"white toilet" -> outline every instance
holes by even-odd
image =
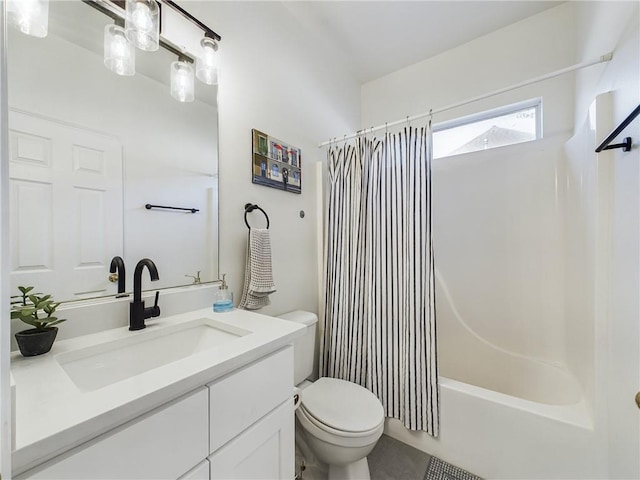
[[[296,417],[303,430],[307,441],[311,449],[319,459],[329,465],[329,480],[371,480],[366,457],[371,451],[382,434],[384,427],[384,410],[378,398],[366,389],[354,383],[327,377],[323,377],[312,383],[304,381],[312,374],[315,343],[315,335],[317,318],[315,314],[303,311],[292,311],[279,317],[307,325],[306,334],[294,343],[294,375],[296,385],[301,389],[299,406],[296,410]]]

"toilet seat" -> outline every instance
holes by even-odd
[[[363,434],[376,428],[384,418],[384,410],[378,398],[372,393],[363,387],[354,383],[330,377],[322,377],[302,391],[301,400],[301,406],[305,409],[307,414],[315,419],[321,424],[342,432],[362,433]]]
[[[316,427],[326,432],[334,435],[338,435],[344,437],[348,437],[355,438],[367,436],[371,434],[376,432],[380,425],[380,423],[371,429],[366,431],[358,432],[351,432],[334,428],[330,426],[325,424],[321,421],[316,418],[303,407],[305,406],[301,406],[302,413],[306,416],[307,420],[311,423]],[[384,419],[380,422],[383,423]]]
[[[329,429],[325,426],[320,426],[309,417],[304,409],[298,408],[296,411],[296,417],[305,431],[312,436],[329,444],[341,447],[358,448],[364,447],[368,445],[375,444],[382,434],[384,429],[384,419],[380,422],[379,426],[366,433],[345,435],[347,432],[343,432],[333,429]]]
[[[384,411],[381,403],[371,392],[356,384],[338,379],[322,377],[302,391],[300,406],[296,411],[296,415],[303,426],[314,435],[330,443],[343,446],[358,447],[377,441],[382,433],[384,426]]]

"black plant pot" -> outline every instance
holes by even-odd
[[[49,327],[43,330],[30,329],[15,333],[16,340],[20,351],[23,356],[27,357],[40,355],[49,352],[57,335],[58,327]]]

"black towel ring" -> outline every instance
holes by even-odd
[[[266,229],[267,228],[268,230],[270,224],[268,215],[266,213],[263,209],[256,204],[247,203],[244,208],[245,208],[244,220],[247,227],[247,228],[251,229],[251,228],[247,220],[247,213],[251,212],[256,209],[261,211],[264,215],[266,219],[267,223]]]

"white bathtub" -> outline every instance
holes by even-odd
[[[564,406],[542,404],[492,391],[440,376],[440,437],[435,439],[422,432],[412,432],[405,429],[398,420],[387,419],[385,433],[404,442],[487,479],[589,479],[606,477],[605,453],[607,445],[599,445],[594,431],[584,424],[589,415],[583,402]]]
[[[602,439],[607,437],[595,431],[591,407],[583,397],[581,386],[574,376],[561,364],[523,356],[500,348],[481,338],[461,321],[456,321],[454,308],[438,320],[438,359],[440,390],[440,435],[436,440],[423,432],[409,432],[398,420],[388,419],[384,433],[487,479],[583,479],[606,478],[606,445]],[[441,295],[438,307],[442,313],[445,306]]]

